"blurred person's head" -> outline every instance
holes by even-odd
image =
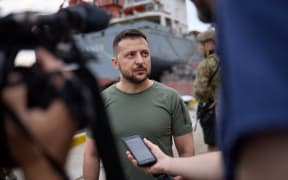
[[[112,60],[112,65],[113,63],[114,68],[120,71],[120,80],[135,84],[139,84],[147,80],[150,74],[151,70],[151,59],[149,46],[146,35],[140,31],[136,29],[129,29],[121,32],[116,36],[113,42],[113,50],[114,56]]]
[[[216,45],[215,42],[215,30],[213,29],[209,29],[205,31],[198,34],[197,39],[200,44],[200,49],[203,56],[206,57],[211,54],[215,52]]]
[[[215,0],[191,0],[194,4],[196,7],[198,14],[199,19],[204,22],[213,22],[214,18],[215,10]]]

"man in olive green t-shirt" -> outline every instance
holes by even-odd
[[[104,104],[109,116],[110,123],[114,134],[120,158],[127,180],[146,180],[153,179],[153,177],[137,170],[129,161],[125,153],[126,150],[121,141],[121,137],[125,137],[131,135],[138,134],[149,139],[160,147],[166,153],[172,156],[172,138],[174,138],[175,143],[179,156],[190,156],[194,155],[194,149],[191,120],[185,105],[181,98],[176,91],[171,88],[165,86],[148,78],[151,70],[151,60],[150,51],[146,36],[141,32],[135,29],[129,29],[119,33],[115,38],[113,43],[114,55],[112,62],[113,66],[120,71],[120,81],[103,91]],[[99,158],[97,154],[97,149],[92,139],[88,138],[85,149],[84,158],[84,178],[88,180],[98,179],[99,173]]]

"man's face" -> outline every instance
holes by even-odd
[[[115,68],[119,70],[123,79],[128,81],[132,83],[138,84],[144,81],[149,77],[151,70],[151,61],[149,45],[145,39],[140,37],[141,38],[127,38],[120,41],[118,45],[117,52],[117,57],[112,61]]]
[[[204,22],[209,23],[213,22],[214,16],[214,8],[215,8],[214,6],[215,0],[191,0],[195,5],[197,9],[198,12],[198,16],[200,20]]]
[[[202,54],[205,58],[209,53],[210,52],[215,50],[215,44],[214,40],[207,40],[205,41],[200,44],[200,48],[202,52]]]

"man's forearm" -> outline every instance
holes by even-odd
[[[212,180],[223,179],[223,167],[221,159],[221,153],[219,152],[214,152],[212,153],[208,153],[191,157],[181,158],[170,158],[164,171],[170,174],[179,175],[185,178],[194,179],[205,179]]]
[[[190,157],[195,155],[194,149],[190,149],[192,150],[182,153],[179,153],[179,157]]]
[[[100,165],[99,161],[97,162],[93,160],[92,160],[93,162],[90,161],[88,164],[87,162],[84,164],[83,173],[84,180],[97,180],[99,179]]]
[[[99,179],[100,165],[100,161],[98,155],[97,149],[95,145],[94,140],[88,138],[86,142],[86,144],[84,154],[83,170],[83,174],[84,180],[97,180]]]
[[[175,140],[174,138],[176,148],[180,157],[186,157],[193,156],[195,155],[195,151],[194,142],[193,133],[191,132],[180,136],[175,137]]]

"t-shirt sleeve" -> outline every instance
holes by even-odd
[[[172,100],[173,105],[172,106],[172,133],[174,136],[178,136],[183,135],[192,131],[192,124],[189,112],[187,107],[181,97],[177,94],[175,94]]]

